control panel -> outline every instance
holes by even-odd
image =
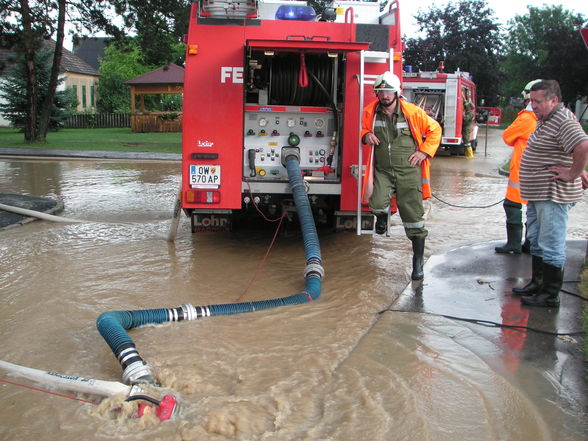
[[[263,180],[284,181],[288,180],[286,169],[282,163],[281,153],[283,147],[297,147],[300,152],[300,167],[305,175],[323,177],[328,180],[337,179],[334,172],[337,168],[338,153],[332,139],[335,128],[335,117],[331,109],[324,107],[272,106],[247,105],[244,115],[244,159],[243,176],[249,180]]]

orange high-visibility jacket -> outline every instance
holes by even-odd
[[[510,162],[510,169],[509,180],[506,193],[506,199],[519,203],[527,203],[527,201],[521,199],[520,190],[520,181],[519,176],[520,162],[528,140],[529,136],[535,131],[537,119],[536,115],[530,110],[524,109],[518,113],[517,117],[510,126],[505,129],[502,135],[503,141],[508,145],[513,147],[512,156]]]
[[[437,121],[430,117],[419,107],[400,98],[400,104],[401,110],[408,123],[412,136],[415,141],[418,150],[424,152],[430,157],[434,156],[439,146],[441,139],[442,130]],[[370,149],[362,189],[362,200],[364,204],[368,201],[373,189],[373,145]],[[375,118],[377,106],[379,101],[376,99],[365,107],[362,118],[362,123],[361,140],[366,133],[374,131]],[[430,187],[429,157],[421,163],[422,189],[423,199],[429,199],[432,195]]]

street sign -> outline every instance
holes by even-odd
[[[476,107],[477,117],[477,122],[480,123],[495,126],[501,125],[501,109],[496,107]]]

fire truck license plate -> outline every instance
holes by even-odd
[[[218,188],[221,181],[221,165],[190,165],[190,183],[192,188]]]

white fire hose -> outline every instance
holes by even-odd
[[[119,382],[99,380],[72,375],[65,375],[26,367],[0,360],[0,367],[13,375],[31,380],[41,384],[57,388],[58,389],[109,397],[123,393],[128,395],[130,391],[131,387]]]
[[[49,214],[32,210],[22,208],[9,205],[1,204],[0,202],[0,209],[30,217],[35,217],[46,220],[55,222],[70,223],[85,223],[89,221],[80,220],[62,217]]]

